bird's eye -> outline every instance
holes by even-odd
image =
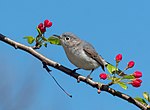
[[[71,39],[68,37],[66,37],[65,40],[67,40],[67,41]]]

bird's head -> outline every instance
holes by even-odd
[[[81,41],[76,35],[70,32],[66,32],[60,35],[61,36],[57,35],[52,35],[58,37],[60,40],[62,46],[65,47],[69,47],[67,48],[72,47],[79,44]]]

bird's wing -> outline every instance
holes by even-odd
[[[84,44],[83,49],[86,55],[92,58],[99,63],[103,70],[105,71],[104,66],[105,68],[105,62],[103,58],[99,55],[98,54],[95,50],[93,46],[91,44],[87,43],[88,44]]]

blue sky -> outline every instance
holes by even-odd
[[[53,34],[60,34],[64,32],[72,32],[79,36],[80,38],[93,44],[99,54],[101,54],[105,59],[113,64],[115,55],[119,53],[123,54],[123,60],[120,64],[120,68],[123,69],[129,60],[133,60],[137,63],[134,68],[128,71],[129,74],[137,70],[143,71],[142,81],[143,79],[142,87],[138,88],[133,88],[130,86],[126,91],[116,85],[112,86],[114,89],[121,91],[134,97],[138,96],[142,96],[142,92],[146,91],[150,93],[149,85],[150,69],[149,71],[150,54],[149,50],[150,38],[150,6],[149,8],[150,1],[148,0],[140,1],[142,0],[104,0],[52,0],[0,0],[0,33],[5,35],[14,40],[22,43],[28,45],[26,41],[22,38],[25,36],[30,35],[36,36],[37,33],[35,27],[46,19],[50,19],[53,23],[53,26],[45,33],[48,37]],[[63,87],[71,94],[73,95],[73,98],[67,97],[60,89],[42,67],[42,64],[34,57],[22,51],[13,48],[4,43],[0,42],[0,106],[0,110],[56,110],[60,109],[67,110],[92,110],[90,109],[97,110],[99,109],[108,110],[112,109],[117,110],[137,110],[137,107],[123,100],[113,96],[105,92],[103,92],[99,95],[96,90],[83,83],[78,83],[72,78],[55,69],[51,68],[53,71],[52,73]],[[68,67],[74,69],[75,67],[67,59],[62,47],[54,45],[48,45],[48,48],[42,48],[38,51],[47,57]],[[99,73],[103,72],[99,67],[92,75],[95,81],[99,81]],[[79,70],[78,72],[86,76],[89,74],[89,71]]]

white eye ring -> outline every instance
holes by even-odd
[[[68,37],[65,38],[66,42],[67,41],[71,39]]]

